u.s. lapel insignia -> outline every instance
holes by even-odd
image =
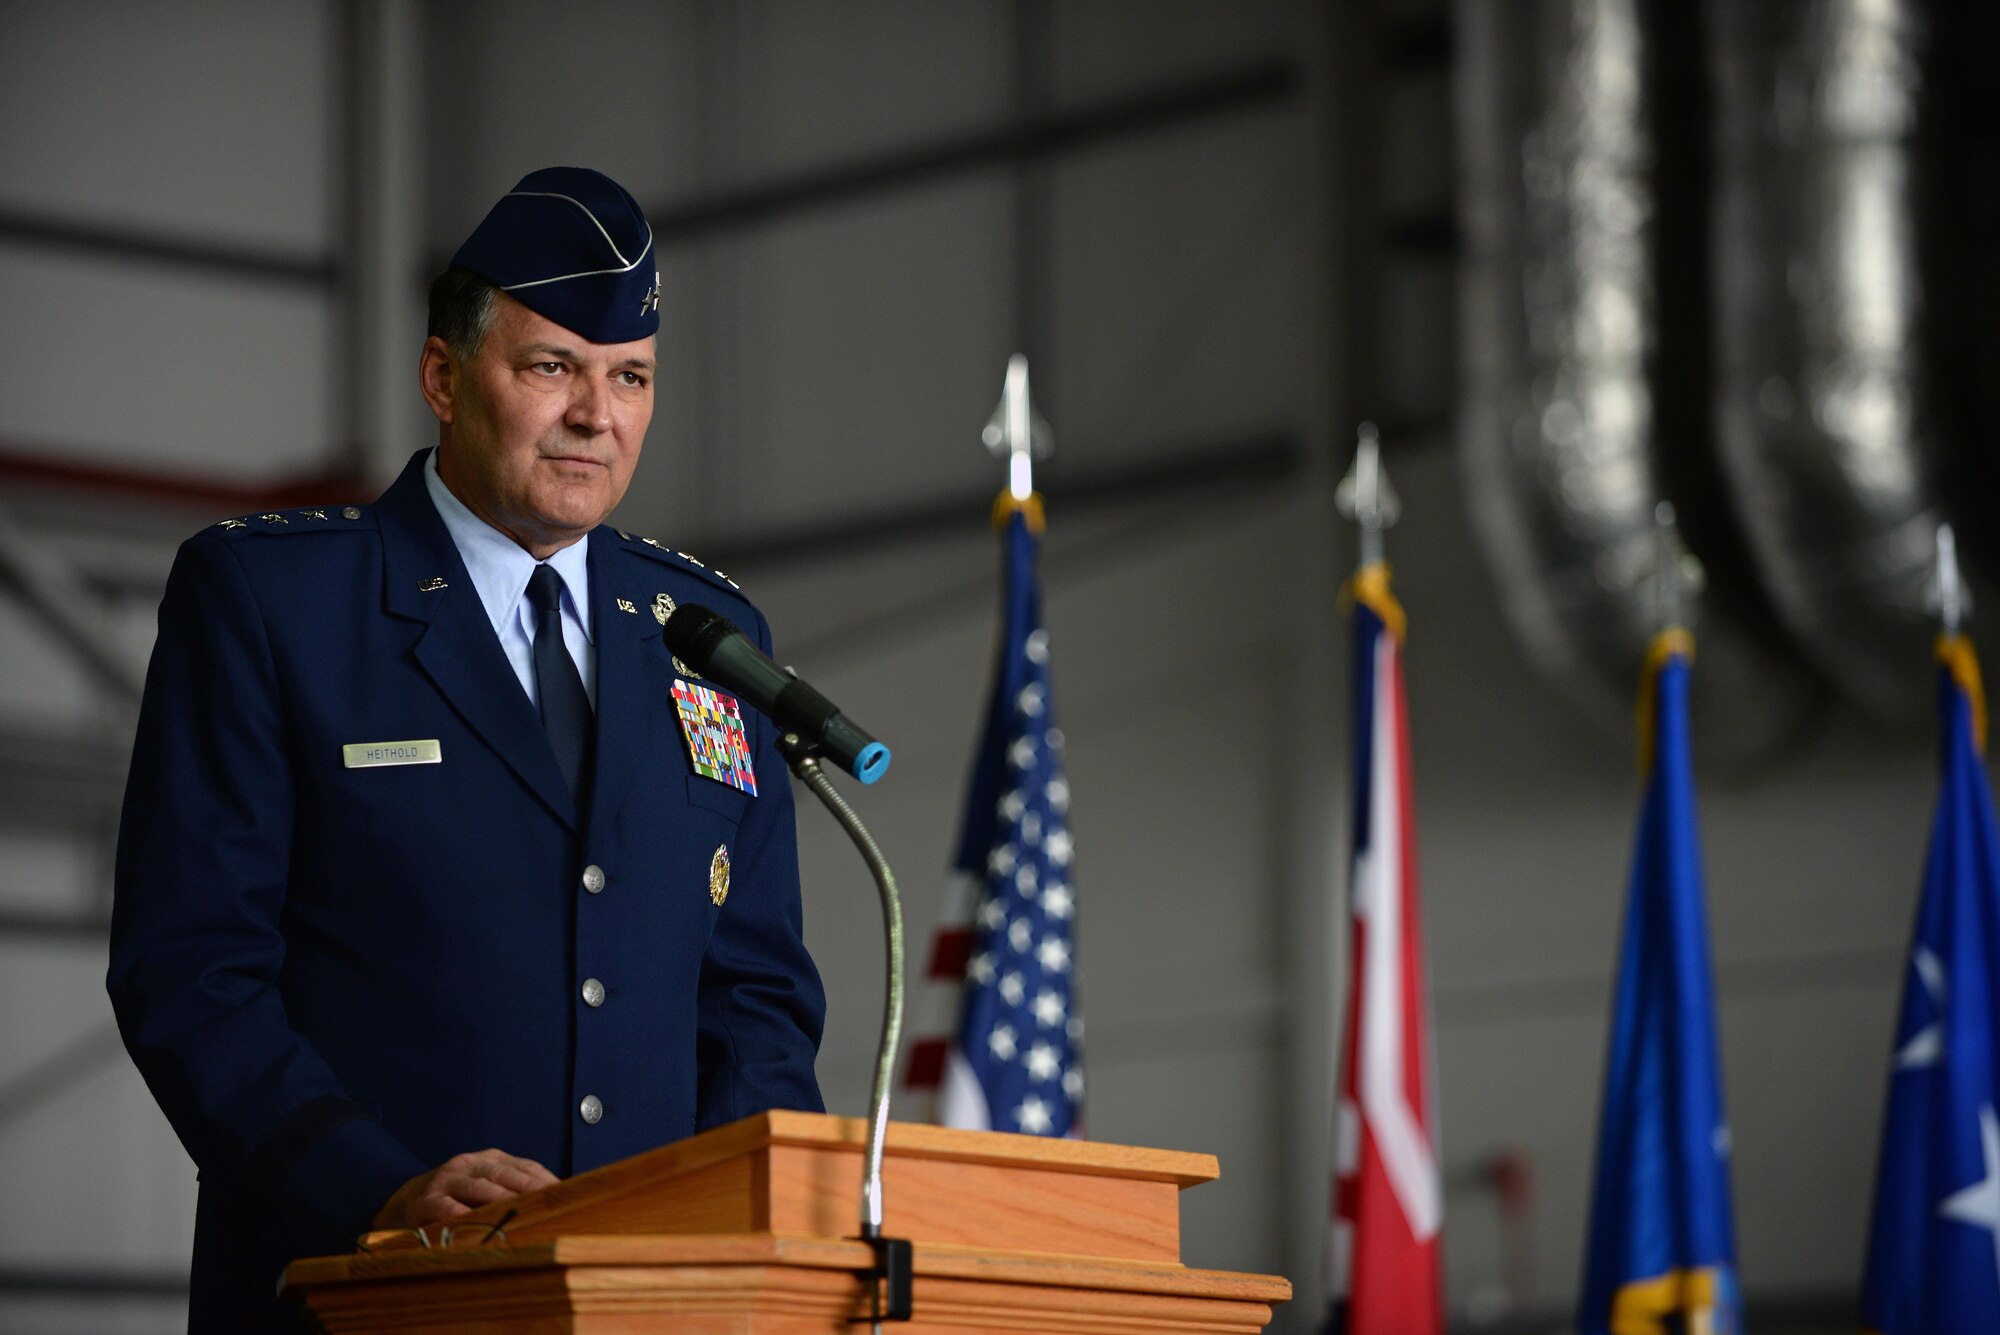
[[[719,907],[724,904],[729,892],[730,884],[730,862],[727,846],[718,846],[712,858],[709,873],[709,894],[712,904]]]
[[[617,598],[615,601],[619,610],[626,613],[636,615],[636,605],[631,601],[624,598]]]
[[[707,686],[676,680],[670,690],[695,773],[756,796],[758,789],[739,701]]]
[[[676,609],[677,605],[669,594],[661,592],[656,595],[652,605],[652,610],[657,622],[663,627],[671,615]],[[671,660],[675,671],[685,677],[700,681],[700,676],[675,655]]]
[[[423,592],[432,592],[441,590],[448,587],[447,582],[440,576],[434,576],[418,584],[418,591]]]
[[[234,529],[242,529],[247,527],[246,521],[240,518],[231,518],[220,522],[217,526],[225,530]]]

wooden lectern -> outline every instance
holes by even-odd
[[[302,1259],[286,1270],[285,1292],[301,1296],[325,1331],[431,1335],[682,1332],[688,1335],[849,1332],[869,1316],[871,1248],[856,1236],[866,1122],[815,1114],[770,1111],[453,1220],[448,1238],[399,1232],[370,1235],[365,1253]],[[1180,1263],[1178,1192],[1219,1175],[1213,1156],[898,1123],[889,1127],[884,1168],[885,1233],[914,1241],[914,1320],[884,1329],[978,1335],[1005,1332],[1258,1332],[1292,1290],[1280,1277],[1189,1269]]]

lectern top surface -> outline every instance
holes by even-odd
[[[1219,1163],[1214,1155],[1069,1139],[1056,1139],[1003,1132],[973,1131],[904,1122],[890,1123],[886,1148],[901,1155],[1026,1166],[1039,1163],[1071,1171],[1158,1181],[1170,1181],[1185,1189],[1219,1177]],[[737,1153],[748,1143],[789,1143],[851,1148],[858,1153],[866,1147],[867,1121],[862,1118],[773,1110],[680,1142],[691,1149],[714,1137],[721,1153]]]

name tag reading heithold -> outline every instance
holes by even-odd
[[[342,748],[344,767],[357,768],[441,763],[441,752],[439,739],[346,744]]]

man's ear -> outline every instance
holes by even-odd
[[[458,377],[457,361],[446,344],[440,337],[433,335],[426,338],[420,354],[419,374],[420,388],[425,400],[441,424],[450,424],[453,420]]]

